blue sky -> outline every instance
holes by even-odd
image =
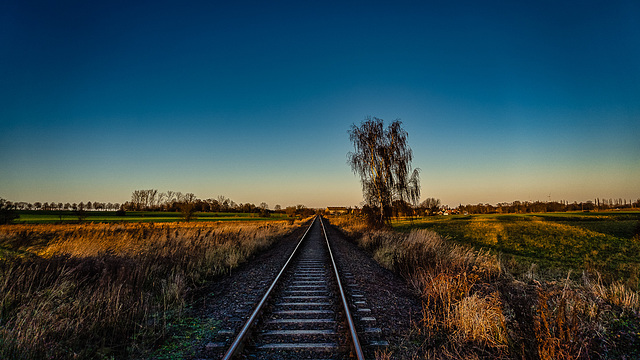
[[[122,1],[11,1],[0,4],[0,197],[15,201],[97,201],[124,202],[133,190],[152,188],[195,193],[200,199],[224,195],[240,202],[311,206],[358,205],[362,200],[359,180],[346,164],[346,153],[352,149],[346,130],[369,115],[389,120],[402,119],[414,154],[413,166],[422,168],[422,197],[439,197],[444,204],[493,203],[517,200],[554,200],[585,201],[596,197],[638,199],[640,170],[640,4],[636,1],[536,1],[507,4],[501,1],[289,2],[236,1],[232,2]]]

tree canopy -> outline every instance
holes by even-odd
[[[412,151],[407,143],[408,133],[401,127],[402,123],[398,118],[385,128],[383,119],[367,117],[358,127],[354,123],[349,131],[350,139],[354,146],[354,152],[349,152],[348,161],[354,173],[360,176],[364,199],[367,205],[377,209],[378,215],[375,222],[380,226],[388,221],[391,206],[394,201],[398,200],[410,202],[415,206],[420,197],[419,169],[411,169]]]

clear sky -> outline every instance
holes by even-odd
[[[640,190],[640,1],[625,1],[321,1],[47,1],[11,0],[0,3],[0,197],[13,201],[70,202],[90,201],[125,202],[136,188],[192,192],[202,199],[224,195],[239,203],[321,206],[359,205],[362,200],[359,180],[346,163],[351,146],[346,130],[369,115],[389,120],[402,119],[414,157],[413,166],[422,169],[422,198],[435,197],[450,205],[535,200],[585,201],[596,197],[638,199]]]

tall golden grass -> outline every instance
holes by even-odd
[[[418,337],[412,341],[423,343],[415,358],[512,358],[539,359],[587,359],[615,353],[636,356],[633,340],[629,345],[619,334],[632,334],[640,342],[640,304],[637,293],[619,283],[604,285],[600,280],[594,281],[585,273],[582,282],[571,281],[569,276],[561,281],[549,279],[545,281],[536,277],[534,266],[520,278],[515,278],[497,256],[482,250],[477,250],[448,241],[434,232],[425,230],[412,230],[409,234],[390,231],[367,231],[357,219],[335,218],[332,223],[337,224],[350,235],[383,266],[403,276],[423,300],[423,314],[413,330]],[[380,358],[394,358],[388,351],[379,353]],[[615,329],[620,319],[626,328],[622,330]]]
[[[0,358],[23,359],[63,359],[124,357],[143,353],[164,334],[169,322],[179,317],[185,305],[185,295],[189,290],[218,275],[228,272],[296,227],[285,222],[255,223],[233,223],[94,224],[76,225],[20,225],[0,226],[0,244],[5,255],[0,261]]]

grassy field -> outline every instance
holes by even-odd
[[[17,224],[0,226],[0,359],[104,359],[145,358],[176,324],[188,322],[182,315],[190,289],[196,289],[202,284],[230,271],[299,226],[288,221],[230,221],[226,222],[119,223],[45,224]],[[216,324],[203,324],[206,329]]]
[[[447,216],[393,222],[395,229],[370,230],[363,219],[356,216],[332,217],[331,222],[339,226],[378,262],[406,279],[423,300],[423,314],[407,332],[407,340],[400,344],[393,344],[377,356],[382,359],[407,358],[452,359],[464,358],[521,359],[640,359],[640,295],[637,290],[638,244],[640,240],[635,233],[640,213],[608,213],[590,214],[559,214]],[[595,267],[607,272],[602,278],[597,271],[579,271]],[[575,268],[577,276],[567,276],[568,271]]]
[[[122,222],[174,222],[183,220],[180,212],[151,212],[133,211],[127,212],[125,216],[117,216],[115,211],[88,211],[84,213],[83,222],[107,223]],[[79,221],[78,215],[72,211],[18,211],[20,218],[14,221],[16,223],[35,224],[58,223],[71,223]],[[287,214],[273,214],[269,217],[260,217],[259,214],[251,213],[216,213],[204,212],[202,213],[196,213],[196,218],[192,221],[246,221],[269,220],[283,220],[287,218]]]
[[[504,263],[517,273],[528,271],[533,263],[541,274],[561,276],[571,270],[577,276],[584,270],[599,272],[607,282],[619,281],[637,290],[639,285],[640,267],[640,238],[637,234],[640,229],[640,212],[622,212],[563,213],[491,215],[462,215],[429,217],[415,220],[399,220],[393,222],[394,228],[405,233],[413,229],[426,229],[434,231],[444,237],[460,244],[468,244],[478,248],[488,249],[501,255]]]

